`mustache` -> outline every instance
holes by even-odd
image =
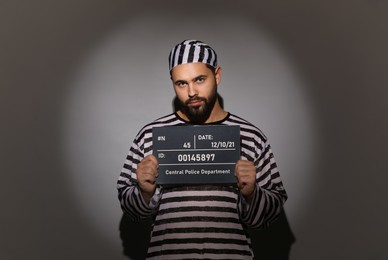
[[[207,101],[206,98],[200,97],[192,97],[194,98],[189,98],[189,99],[185,101],[185,105],[187,105],[192,102],[201,101],[207,102],[205,101]]]

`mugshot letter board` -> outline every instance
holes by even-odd
[[[159,163],[157,183],[163,185],[206,184],[235,184],[236,180],[234,173],[236,163],[240,158],[240,127],[236,125],[186,125],[184,126],[175,126],[155,127],[152,132],[153,144],[153,152]]]

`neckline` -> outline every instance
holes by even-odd
[[[227,120],[230,116],[230,114],[228,111],[226,115],[223,119],[217,121],[201,124],[200,125],[213,125],[220,124]],[[189,121],[186,120],[179,116],[180,115],[176,112],[174,112],[174,114],[178,119],[186,124],[193,125],[198,125],[200,124],[194,124]]]

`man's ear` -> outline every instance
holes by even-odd
[[[221,83],[222,73],[222,69],[221,67],[217,67],[215,71],[215,77],[217,85],[219,85]]]

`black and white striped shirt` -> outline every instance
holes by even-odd
[[[152,153],[152,127],[158,127],[183,125],[188,124],[175,113],[156,120],[142,128],[135,139],[126,158],[124,166],[118,181],[119,198],[123,211],[135,220],[139,220],[151,217],[154,219],[147,259],[253,259],[250,239],[246,231],[246,227],[259,228],[266,227],[276,219],[280,212],[283,204],[287,198],[268,140],[259,129],[245,120],[235,115],[229,113],[227,117],[221,121],[211,124],[240,125],[241,147],[241,158],[246,160],[253,161],[256,168],[256,180],[257,184],[252,203],[248,206],[238,189],[234,187],[215,185],[206,185],[171,187],[158,187],[149,204],[144,201],[137,183],[136,176],[137,164],[146,156]]]

